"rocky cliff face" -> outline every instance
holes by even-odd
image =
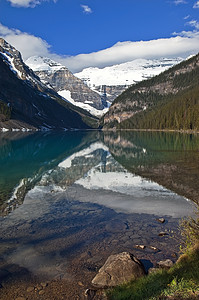
[[[48,58],[42,57],[38,57],[30,57],[26,62],[29,67],[34,71],[36,75],[38,75],[42,82],[46,84],[51,86],[54,90],[62,95],[64,95],[63,91],[67,92],[66,97],[68,101],[72,102],[71,99],[73,100],[73,104],[76,105],[78,102],[90,105],[92,107],[101,110],[104,108],[102,104],[100,95],[92,90],[80,79],[76,77],[64,66]]]
[[[49,129],[80,128],[90,128],[83,120],[88,119],[92,116],[80,109],[77,110],[74,106],[64,100],[51,88],[45,86],[29,67],[24,63],[19,52],[4,40],[0,38],[0,114],[4,114],[6,105],[9,108],[9,112],[6,112],[6,118],[0,118],[0,128],[10,129],[29,128]]]
[[[121,94],[129,87],[126,85],[106,85],[106,94],[107,100],[110,104],[111,103]],[[101,85],[99,86],[95,86],[95,91],[101,94],[103,94],[103,87],[105,86]]]
[[[104,122],[105,126],[109,127],[113,127],[127,119],[131,118],[136,114],[144,111],[156,105],[162,101],[165,102],[171,97],[193,85],[197,76],[195,74],[199,67],[199,55],[196,56],[184,61],[179,64],[156,76],[152,78],[133,85],[125,91],[118,97],[114,101],[106,115],[104,117]]]
[[[0,38],[0,48],[1,56],[6,64],[7,64],[12,72],[16,75],[18,79],[26,80],[30,86],[35,87],[42,92],[47,92],[48,88],[43,84],[42,83],[39,78],[23,61],[20,52],[17,50],[11,45],[7,43],[4,39]],[[53,93],[52,89],[50,92]]]

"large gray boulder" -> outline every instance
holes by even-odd
[[[103,266],[100,269],[97,274],[92,281],[92,284],[98,287],[105,287],[116,286],[128,281],[139,278],[140,277],[145,275],[145,271],[143,266],[141,262],[132,254],[127,252],[123,252],[118,254],[109,256],[107,260]]]

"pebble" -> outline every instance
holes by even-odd
[[[42,295],[46,292],[44,290],[40,290],[39,293],[39,295]]]
[[[15,298],[15,300],[26,300],[28,298],[22,297],[19,297]]]
[[[159,218],[155,220],[159,221],[157,222],[164,223],[165,221],[165,219],[163,218]]]
[[[41,285],[43,288],[47,287],[48,284],[46,282],[42,282]]]
[[[34,289],[34,287],[28,287],[27,290],[27,292],[32,292]]]
[[[149,248],[155,251],[161,251],[159,249],[153,246],[148,246]]]
[[[168,235],[168,233],[166,232],[161,232],[157,235],[161,237],[164,236]]]
[[[176,253],[172,253],[171,255],[174,259],[175,257],[176,259],[177,255]]]
[[[135,245],[136,248],[144,250],[142,249],[145,249],[146,246],[144,245]]]
[[[35,290],[42,290],[42,286],[38,285],[35,287]]]

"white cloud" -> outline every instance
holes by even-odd
[[[48,1],[50,0],[6,0],[10,2],[12,6],[21,7],[35,7],[37,5],[41,4],[41,2]],[[55,2],[58,0],[53,0],[53,2]]]
[[[185,58],[190,55],[198,53],[199,47],[199,33],[197,30],[189,31],[184,31],[180,33],[173,33],[174,37],[145,41],[138,41],[134,42],[130,41],[123,42],[119,42],[109,48],[95,52],[86,54],[81,54],[74,56],[62,56],[51,53],[49,44],[42,39],[15,29],[11,29],[0,24],[0,36],[4,38],[21,52],[24,60],[31,56],[37,55],[49,57],[54,60],[59,62],[68,67],[70,71],[76,72],[80,71],[84,68],[89,67],[103,67],[126,62],[139,58],[147,58],[176,57],[180,56]],[[192,23],[192,26],[198,27],[197,23]]]
[[[194,40],[196,39],[197,41],[197,36],[199,36],[199,33],[198,32],[194,30],[195,31],[187,31],[177,32],[179,33],[175,32],[173,34],[174,36],[178,36],[180,37],[194,39]],[[196,52],[198,52],[197,50]]]
[[[188,20],[186,19],[190,18],[190,15],[188,15],[184,17],[184,20]]]
[[[30,34],[22,32],[16,29],[10,29],[0,23],[0,36],[4,38],[7,42],[14,46],[15,48],[21,52],[24,60],[31,56],[35,55],[39,55],[48,56],[49,52],[50,44],[49,46],[47,42],[40,38]]]
[[[174,2],[176,5],[181,4],[186,4],[188,2],[184,0],[175,0]]]
[[[83,12],[87,14],[93,13],[92,12],[92,10],[89,6],[85,5],[81,5],[82,9],[83,7]]]
[[[192,20],[187,23],[187,24],[193,27],[198,30],[199,30],[199,22],[195,20]]]
[[[185,58],[190,55],[198,53],[199,47],[199,33],[191,31],[186,34],[186,32],[179,34],[175,37],[147,41],[131,42],[132,41],[124,42],[119,42],[113,46],[109,48],[100,51],[87,54],[80,54],[76,56],[72,57],[65,58],[64,60],[60,60],[61,63],[65,63],[70,70],[77,71],[86,67],[96,66],[97,67],[103,67],[126,62],[133,60],[137,58],[147,58],[176,57],[180,56]]]
[[[199,1],[198,1],[194,4],[193,8],[199,8]]]

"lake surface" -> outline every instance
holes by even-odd
[[[5,288],[0,289],[1,299],[14,299],[19,296],[31,299],[80,299],[83,292],[89,285],[92,279],[110,254],[126,251],[132,252],[143,261],[146,269],[153,265],[159,260],[169,258],[176,260],[181,239],[178,226],[181,218],[194,214],[195,205],[191,200],[196,201],[198,196],[199,154],[199,137],[195,135],[154,132],[138,132],[106,133],[94,131],[72,131],[74,132],[32,133],[0,133],[0,239],[0,280]],[[36,285],[45,280],[49,282],[42,296],[36,288],[31,293],[26,292],[28,286]],[[156,220],[162,216],[167,220],[162,224]],[[160,237],[159,232],[166,232],[166,236]],[[145,245],[145,250],[139,249],[138,245]]]

